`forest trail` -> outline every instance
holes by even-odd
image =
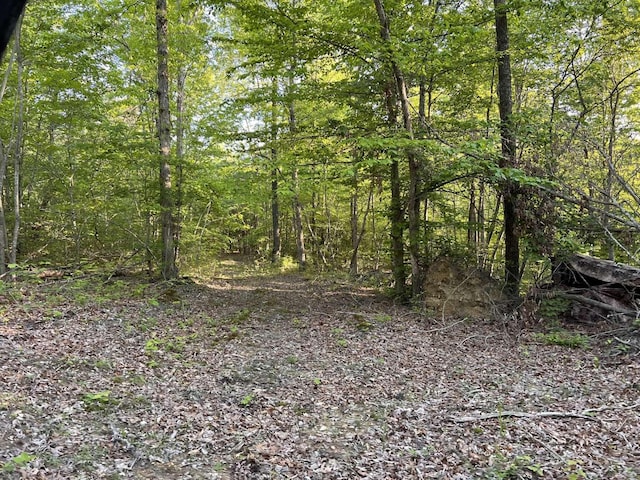
[[[543,345],[528,334],[516,342],[491,322],[433,318],[394,303],[375,290],[340,280],[297,274],[249,275],[246,266],[229,258],[207,280],[152,284],[129,278],[100,281],[66,278],[36,284],[26,280],[0,292],[0,458],[4,478],[279,479],[367,479],[587,478],[640,479],[638,361],[604,362],[596,350]]]

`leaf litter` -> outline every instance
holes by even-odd
[[[425,479],[640,478],[640,366],[635,357],[607,363],[598,348],[574,349],[542,344],[526,333],[516,342],[493,322],[432,319],[417,310],[397,305],[373,289],[340,281],[285,274],[149,285],[133,278],[116,280],[111,291],[106,283],[86,298],[71,279],[19,285],[0,299],[0,478],[82,479],[105,478],[164,479]]]

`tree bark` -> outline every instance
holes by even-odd
[[[406,274],[404,262],[404,239],[403,241],[405,219],[401,195],[401,183],[398,160],[394,158],[391,162],[390,169],[391,198],[389,215],[391,224],[391,254],[392,268],[394,283],[394,295],[398,298],[404,298],[406,295]],[[388,115],[388,122],[391,126],[396,125],[395,96],[391,86],[387,85],[385,89],[385,98]]]
[[[292,173],[292,180],[294,192],[293,202],[294,220],[294,230],[296,242],[296,254],[298,265],[300,270],[306,270],[306,253],[304,231],[302,209],[302,205],[300,201],[299,190],[299,185],[298,168],[294,166]]]
[[[13,190],[14,202],[14,220],[12,238],[9,254],[9,264],[17,264],[18,243],[21,223],[21,206],[22,202],[21,175],[21,169],[23,149],[24,117],[24,107],[25,103],[23,83],[24,62],[21,49],[21,39],[22,15],[18,21],[15,32],[15,48],[17,67],[17,89],[16,93],[18,105],[16,123],[16,133],[14,145],[13,161],[14,169],[14,181]]]
[[[3,142],[0,139],[0,276],[6,272],[6,249],[8,241],[5,214],[5,206],[3,194],[4,188],[3,188],[7,164],[7,158],[5,154]]]
[[[187,72],[186,67],[181,67],[178,73],[176,88],[176,156],[177,161],[176,168],[177,177],[176,188],[176,202],[174,228],[174,254],[176,261],[179,257],[182,222],[183,192],[184,174],[183,170],[185,153],[184,148],[184,144],[185,130],[184,126],[185,106],[185,95]]]
[[[296,242],[296,258],[300,270],[306,270],[306,253],[304,231],[302,209],[302,204],[300,200],[299,174],[297,165],[293,165],[292,176],[293,200],[292,199],[294,235]],[[291,140],[295,143],[296,127],[296,118],[295,107],[293,99],[291,98],[288,105],[289,115],[289,132],[291,136]],[[289,93],[292,94],[293,86],[293,78],[289,77]]]
[[[355,277],[358,273],[358,251],[365,233],[368,216],[372,208],[374,199],[374,190],[375,186],[372,178],[370,186],[366,209],[363,215],[361,225],[358,225],[359,219],[358,204],[357,181],[357,177],[354,173],[354,193],[352,199],[352,212],[351,225],[352,247],[352,253],[350,261],[350,274]]]
[[[419,194],[421,190],[420,163],[414,149],[410,147],[407,151],[407,156],[409,167],[408,218],[409,254],[410,255],[412,296],[417,296],[422,292],[423,284],[423,274],[420,259],[420,199]],[[408,96],[408,90],[403,72],[391,52],[389,59],[394,78],[396,89],[402,112],[403,126],[410,139],[414,138],[413,126],[411,116],[411,108]],[[389,19],[385,11],[382,0],[374,0],[381,28],[380,31],[382,40],[390,47],[391,41],[391,33]]]
[[[160,148],[160,196],[162,252],[162,276],[166,279],[172,279],[178,277],[174,245],[174,201],[172,195],[171,172],[170,164],[171,158],[171,122],[169,106],[168,32],[167,9],[167,0],[156,0],[156,9],[157,59],[158,63],[157,80],[157,93],[159,107],[157,125]]]
[[[281,241],[280,218],[279,191],[278,177],[279,171],[277,167],[277,154],[276,143],[278,131],[277,121],[277,81],[273,77],[272,82],[271,117],[271,161],[273,166],[272,170],[271,189],[271,205],[272,227],[272,246],[271,259],[272,263],[276,263],[280,261],[281,257]]]
[[[498,58],[498,94],[500,118],[501,146],[502,153],[499,164],[500,168],[515,167],[516,161],[516,138],[512,118],[513,103],[511,82],[512,76],[511,71],[509,49],[509,33],[505,0],[494,0],[496,35],[496,51]],[[520,279],[519,249],[518,216],[516,207],[517,193],[517,185],[512,181],[507,179],[502,186],[504,223],[505,261],[505,288],[508,295],[518,296]]]
[[[358,204],[358,174],[357,169],[356,160],[354,157],[354,168],[351,199],[350,204],[350,213],[351,241],[352,253],[350,263],[350,275],[355,277],[358,273],[358,226],[359,222],[358,217],[359,213]]]

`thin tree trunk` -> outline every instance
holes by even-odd
[[[5,191],[4,186],[7,164],[7,156],[5,155],[4,146],[0,139],[0,276],[6,272],[6,251],[8,238],[7,234],[4,197],[3,192]]]
[[[178,277],[178,271],[176,263],[174,244],[174,201],[172,195],[171,172],[170,166],[171,154],[171,123],[169,105],[168,32],[167,9],[167,0],[156,0],[156,9],[157,56],[158,64],[157,78],[158,84],[157,92],[159,105],[157,125],[160,148],[160,192],[162,255],[162,276],[166,279],[172,279]]]
[[[401,188],[401,182],[399,170],[399,164],[396,158],[393,158],[390,167],[391,198],[389,215],[391,224],[391,253],[392,269],[394,281],[394,293],[397,298],[404,298],[406,295],[406,274],[404,262],[404,224],[405,220],[404,211],[402,207]],[[385,97],[388,114],[388,121],[391,126],[396,124],[395,99],[391,86],[387,85],[385,92]]]
[[[352,254],[350,262],[350,274],[354,276],[358,274],[358,253],[366,228],[366,224],[368,216],[372,208],[374,199],[374,190],[375,186],[372,180],[370,187],[366,210],[365,210],[359,230],[358,227],[357,208],[356,211],[355,219],[352,219]],[[353,231],[354,227],[356,231]]]
[[[303,221],[302,206],[300,199],[299,174],[297,165],[293,165],[292,178],[293,198],[292,202],[293,210],[293,218],[294,234],[296,242],[296,258],[300,270],[306,270],[306,253]],[[293,99],[291,98],[288,105],[289,115],[289,132],[291,136],[291,140],[295,143],[296,127],[296,118],[295,107]],[[293,78],[289,77],[289,93],[292,94],[293,84]]]
[[[478,221],[476,197],[475,182],[471,179],[469,186],[470,197],[469,198],[467,232],[467,244],[476,254],[478,250],[477,220]]]
[[[272,246],[271,259],[272,263],[276,263],[280,261],[281,257],[281,240],[280,217],[279,192],[278,176],[279,172],[277,166],[277,155],[276,142],[278,133],[277,118],[277,82],[274,76],[272,80],[271,119],[271,161],[273,166],[272,170],[271,187],[271,205],[272,227]]]
[[[302,206],[299,195],[299,185],[298,168],[294,166],[292,173],[292,180],[294,192],[293,202],[294,220],[294,232],[296,243],[297,260],[300,270],[306,269],[306,253],[304,231],[302,210]]]
[[[186,67],[181,67],[178,73],[176,88],[176,158],[177,162],[176,167],[177,178],[176,187],[176,212],[174,224],[174,256],[177,262],[179,255],[180,240],[182,225],[183,189],[184,177],[183,179],[184,154],[184,144],[185,130],[184,126],[185,104],[185,95],[187,72]]]
[[[615,172],[615,166],[614,162],[617,122],[617,113],[620,97],[620,93],[617,88],[609,97],[610,116],[607,143],[606,153],[607,159],[606,165],[607,171],[605,182],[605,194],[603,200],[605,213],[601,220],[604,230],[609,232],[610,219],[608,215],[611,209],[610,205],[613,194],[613,187]],[[609,260],[615,260],[615,243],[609,235],[605,239],[607,250],[607,255]]]
[[[350,212],[351,242],[352,252],[349,271],[351,276],[356,276],[358,273],[358,216],[358,175],[356,163],[356,159],[354,157],[354,168],[351,199],[350,204]]]
[[[498,57],[498,92],[500,119],[501,143],[502,153],[499,166],[502,168],[515,167],[516,159],[516,140],[512,116],[513,104],[511,82],[512,77],[511,72],[509,49],[509,34],[505,0],[494,0],[496,35],[496,50]],[[503,199],[505,258],[505,288],[507,293],[514,296],[518,296],[520,279],[519,236],[517,229],[518,217],[516,208],[517,186],[512,180],[506,180],[503,185]]]
[[[9,264],[17,264],[18,243],[21,223],[21,205],[22,201],[21,182],[21,169],[23,149],[24,115],[24,103],[25,105],[23,82],[24,62],[21,49],[21,39],[22,15],[17,24],[15,32],[15,47],[17,66],[17,89],[16,93],[18,105],[18,112],[16,122],[16,133],[13,158],[14,172],[13,192],[14,198],[14,221],[11,245],[9,252]]]
[[[417,296],[423,291],[423,277],[420,259],[420,203],[419,193],[421,189],[420,168],[420,163],[414,149],[410,148],[407,152],[409,171],[408,218],[409,252],[410,256],[412,279],[412,295]],[[414,135],[411,114],[411,108],[408,96],[408,91],[404,74],[392,54],[389,59],[392,70],[401,107],[404,129],[412,140]],[[382,0],[374,0],[381,28],[380,32],[383,40],[386,44],[391,44],[390,24],[383,5]]]

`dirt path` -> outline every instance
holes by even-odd
[[[407,308],[396,306],[373,290],[336,281],[292,275],[229,278],[238,267],[230,263],[208,282],[150,285],[127,279],[87,284],[75,279],[15,287],[0,294],[0,447],[1,478],[296,479],[372,479],[583,478],[640,479],[639,364],[631,361],[606,366],[595,350],[542,345],[526,338],[517,345],[488,322],[449,322],[444,325]]]

